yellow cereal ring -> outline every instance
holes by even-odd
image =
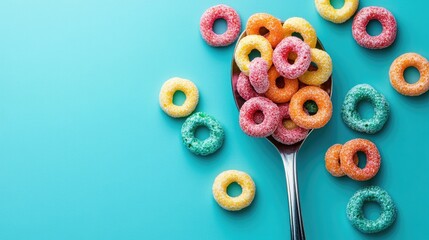
[[[199,94],[198,90],[196,86],[193,82],[189,80],[176,77],[173,77],[165,82],[162,87],[159,95],[159,99],[160,105],[163,111],[170,116],[176,118],[185,117],[191,114],[195,109],[198,103],[199,99]],[[180,106],[174,105],[173,100],[173,96],[177,91],[181,91],[185,94],[186,98],[185,102]]]
[[[265,37],[258,35],[248,35],[240,40],[236,48],[235,55],[235,61],[240,70],[246,75],[250,74],[249,73],[249,66],[250,62],[249,57],[250,52],[255,49],[259,51],[261,55],[261,58],[265,60],[268,64],[268,68],[270,68],[272,64],[272,58],[273,50],[271,45],[269,41]]]
[[[358,7],[359,3],[359,0],[344,0],[344,4],[342,8],[338,9],[336,9],[331,5],[330,0],[315,0],[316,9],[322,17],[323,18],[334,23],[342,23],[346,21],[351,18],[356,11]]]
[[[293,36],[292,35],[294,32],[299,33],[303,38],[304,42],[308,44],[311,48],[315,48],[317,43],[317,37],[315,29],[312,26],[308,21],[302,18],[298,17],[293,17],[288,19],[284,22],[283,26],[285,33],[285,37]]]
[[[297,78],[304,84],[318,86],[322,84],[328,80],[332,73],[332,69],[333,67],[331,58],[328,53],[322,50],[314,48],[312,48],[311,51],[311,61],[317,65],[317,70],[315,71],[310,71],[308,70],[301,76]]]
[[[254,198],[256,189],[254,183],[252,179],[249,175],[244,172],[239,171],[235,170],[229,170],[223,172],[217,176],[213,184],[212,190],[214,198],[219,205],[223,208],[230,211],[237,211],[242,209],[250,205]],[[235,182],[240,185],[242,189],[242,193],[236,197],[230,197],[227,193],[227,188],[230,184]]]

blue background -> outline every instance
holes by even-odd
[[[360,48],[351,36],[351,20],[339,26],[324,20],[316,12],[313,1],[274,0],[270,1],[221,1],[122,0],[1,0],[0,5],[0,239],[8,240],[21,239],[288,239],[290,234],[286,188],[282,164],[278,154],[267,140],[247,137],[238,126],[238,113],[231,94],[230,69],[233,47],[211,48],[200,38],[199,17],[210,6],[221,3],[234,7],[240,13],[243,24],[252,13],[268,12],[282,19],[299,16],[309,19],[334,62],[334,113],[331,121],[325,128],[313,132],[298,155],[298,170],[302,209],[308,239],[421,239],[429,234],[426,222],[429,211],[427,207],[429,155],[427,150],[429,94],[414,98],[401,96],[389,85],[388,72],[391,62],[402,53],[413,51],[428,57],[426,22],[428,2],[424,1],[361,1],[360,8],[374,4],[388,8],[397,17],[399,32],[395,44],[388,49],[376,51]],[[164,81],[174,75],[190,79],[199,87],[201,98],[197,109],[215,116],[225,127],[226,139],[223,148],[211,157],[198,157],[190,153],[181,143],[180,129],[184,119],[172,119],[162,112],[158,104],[159,90]],[[324,153],[333,143],[342,143],[357,137],[367,138],[378,144],[382,157],[382,166],[378,175],[370,182],[356,182],[346,178],[333,178],[324,168]],[[396,223],[387,231],[373,235],[362,234],[351,226],[345,215],[346,203],[356,190],[371,184],[379,185],[390,193],[397,205],[399,213]],[[384,94],[391,104],[391,116],[383,130],[375,135],[360,134],[347,128],[340,118],[340,109],[345,93],[358,83],[368,83]],[[244,170],[253,177],[257,187],[257,196],[250,208],[234,213],[221,209],[212,198],[211,185],[218,173],[230,169]],[[377,206],[369,206],[369,216],[376,217]]]

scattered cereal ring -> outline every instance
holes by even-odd
[[[379,152],[375,144],[368,140],[364,139],[357,138],[349,141],[344,144],[341,150],[340,155],[340,162],[341,168],[347,176],[355,180],[360,181],[365,181],[370,179],[374,177],[378,172],[380,167],[381,161],[381,157]],[[362,169],[357,166],[353,159],[358,152],[363,152],[366,156],[367,161],[365,167]]]
[[[336,177],[341,177],[345,175],[345,174],[341,168],[340,161],[340,152],[342,148],[342,144],[334,144],[334,145],[330,147],[327,151],[325,155],[325,165],[328,172],[332,175]],[[357,155],[354,155],[353,158],[354,163],[357,165],[359,160]]]
[[[270,43],[273,48],[277,46],[277,45],[284,37],[284,31],[280,20],[269,14],[263,13],[256,13],[249,18],[246,25],[246,35],[261,35],[260,32],[261,28],[265,28],[269,32],[263,35]]]
[[[279,142],[287,145],[291,145],[301,141],[305,139],[309,132],[309,130],[302,128],[298,126],[290,119],[289,112],[289,104],[288,103],[279,105],[280,117],[277,128],[272,135],[275,140]]]
[[[200,20],[200,31],[203,38],[209,45],[217,47],[222,46],[227,46],[234,42],[238,37],[240,33],[241,25],[240,18],[238,14],[233,8],[223,4],[211,7],[204,12]],[[224,19],[227,24],[227,30],[222,34],[217,34],[213,31],[213,27],[214,23],[218,19]]]
[[[183,142],[188,149],[195,154],[205,156],[211,154],[215,152],[223,145],[224,135],[224,131],[220,123],[213,117],[205,113],[201,112],[197,112],[186,119],[183,125],[181,130]],[[203,126],[208,128],[210,132],[210,136],[205,140],[201,140],[195,137],[195,133],[196,129],[201,126]]]
[[[344,102],[342,108],[342,117],[345,123],[352,129],[360,132],[364,132],[369,134],[373,134],[381,130],[384,125],[388,119],[390,110],[388,102],[382,94],[378,92],[371,86],[367,84],[359,84],[354,87],[346,94]],[[357,109],[357,105],[364,100],[369,101],[374,107],[374,116],[369,119],[362,119]]]
[[[316,9],[322,17],[323,18],[334,23],[342,23],[346,21],[351,18],[356,11],[358,7],[359,3],[359,0],[346,0],[344,1],[344,5],[340,9],[336,9],[331,5],[330,0],[315,0]]]
[[[352,33],[353,37],[360,46],[371,49],[380,49],[385,48],[389,46],[395,41],[397,33],[397,24],[395,19],[391,12],[384,8],[380,7],[365,7],[360,10],[356,15],[353,22],[352,27]],[[367,25],[371,20],[376,20],[380,22],[383,28],[382,33],[376,36],[372,36],[367,33],[366,29]]]
[[[347,210],[346,210],[348,219],[351,221],[352,225],[360,231],[364,233],[374,233],[379,232],[388,228],[396,219],[396,207],[392,199],[386,191],[377,186],[370,186],[359,190],[355,193],[349,201],[347,205]],[[374,202],[378,203],[381,207],[381,213],[379,217],[375,220],[370,220],[364,217],[363,206],[366,202]]]
[[[328,53],[322,50],[314,48],[312,48],[311,51],[311,61],[315,63],[317,66],[317,70],[315,71],[307,71],[301,76],[298,79],[302,82],[308,85],[313,85],[317,86],[322,84],[328,80],[332,73],[332,62],[331,58]]]
[[[244,172],[235,170],[229,170],[221,173],[215,178],[212,189],[213,194],[214,198],[219,205],[223,208],[230,211],[237,211],[247,207],[251,204],[254,198],[256,190],[255,184],[250,176]],[[234,182],[238,184],[242,189],[242,193],[236,197],[232,197],[228,195],[227,190],[228,186]]]
[[[249,66],[249,79],[251,84],[254,88],[257,93],[265,93],[268,89],[269,85],[268,74],[268,66],[267,62],[263,59],[258,57],[252,60]]]
[[[311,61],[311,53],[309,45],[305,44],[301,39],[291,36],[293,37],[288,37],[282,40],[279,44],[274,50],[272,60],[278,72],[284,77],[291,79],[297,78],[305,73],[310,65]],[[288,62],[288,57],[290,53],[294,53],[298,55],[297,56],[294,63],[292,64]]]
[[[289,102],[293,95],[297,92],[299,88],[299,84],[298,79],[288,79],[281,76],[277,71],[273,65],[268,72],[269,86],[268,90],[265,93],[266,97],[267,97],[271,100],[276,103],[284,103]],[[277,79],[280,79],[278,78],[282,78],[283,82],[282,86],[277,86]]]
[[[249,76],[249,67],[250,63],[249,56],[250,52],[255,49],[259,51],[261,55],[261,58],[265,60],[268,65],[268,69],[272,64],[272,60],[273,50],[269,41],[262,36],[258,35],[250,35],[241,39],[238,44],[236,48],[235,55],[235,61],[240,70]]]
[[[249,100],[249,99],[254,97],[258,97],[259,95],[255,90],[251,84],[248,77],[243,73],[241,72],[237,80],[237,91],[240,96],[245,100]]]
[[[279,121],[280,116],[279,111],[279,107],[270,100],[266,98],[262,97],[256,97],[250,99],[243,104],[240,110],[239,120],[240,126],[245,133],[250,136],[257,137],[266,137],[272,134],[275,130]],[[263,122],[256,124],[254,117],[255,113],[260,111],[264,114]]]
[[[329,96],[325,91],[318,87],[312,86],[307,86],[302,88],[296,93],[293,96],[290,102],[289,111],[291,119],[299,126],[307,129],[320,128],[327,124],[330,119],[332,115],[332,103]],[[309,115],[304,109],[304,103],[309,100],[313,100],[317,104],[318,108],[317,113],[313,115]]]
[[[312,26],[308,21],[303,18],[297,17],[293,17],[288,19],[284,22],[283,27],[285,31],[285,37],[293,36],[291,35],[294,33],[299,33],[302,37],[304,42],[308,44],[311,48],[315,48],[317,43],[317,37],[315,29]]]
[[[391,85],[400,93],[407,96],[417,96],[423,94],[429,90],[429,63],[427,59],[416,53],[407,53],[402,55],[395,59],[390,68],[389,74]],[[406,82],[403,75],[406,68],[415,67],[419,71],[420,75],[420,79],[416,82],[412,84]]]
[[[159,99],[160,105],[164,112],[170,116],[175,118],[184,117],[190,115],[195,109],[198,103],[199,99],[199,93],[197,88],[193,82],[189,80],[176,77],[173,77],[165,82],[162,87],[159,95]],[[186,98],[185,102],[180,106],[174,105],[173,100],[174,95],[177,91],[181,91],[185,94]]]

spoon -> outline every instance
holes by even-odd
[[[312,130],[307,135],[305,139],[292,145],[286,145],[278,142],[271,136],[267,138],[278,151],[282,158],[285,172],[288,195],[290,220],[291,239],[296,240],[305,240],[305,235],[300,205],[296,166],[296,157],[300,148]],[[238,93],[236,87],[237,80],[240,73],[240,71],[233,56],[232,65],[232,79],[231,77],[233,94],[237,108],[240,109],[245,101]],[[332,93],[332,76],[320,87],[324,89],[330,97]],[[325,50],[319,39],[316,48],[323,50]],[[237,43],[244,37],[246,36],[246,32],[242,32]],[[237,45],[236,46],[233,53],[235,53]]]

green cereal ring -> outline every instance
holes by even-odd
[[[201,112],[197,112],[186,119],[183,125],[181,130],[183,142],[186,147],[192,152],[197,155],[205,156],[213,153],[219,149],[222,146],[224,138],[224,131],[222,127],[218,121],[213,117],[205,113]],[[196,129],[201,126],[203,126],[208,128],[210,132],[210,136],[205,140],[201,140],[195,137],[195,133]]]
[[[352,225],[360,231],[364,233],[374,233],[379,232],[387,228],[392,225],[396,218],[396,208],[394,202],[386,191],[377,186],[371,186],[359,190],[353,195],[349,202],[347,206],[347,218],[351,221]],[[379,217],[375,220],[370,220],[365,218],[364,214],[362,209],[364,204],[370,201],[378,203],[381,207],[381,213]]]
[[[378,92],[371,86],[367,84],[359,84],[354,87],[346,94],[344,102],[342,106],[342,117],[344,121],[348,126],[354,130],[370,134],[373,134],[381,130],[384,125],[388,119],[390,110],[389,105],[386,99],[382,94]],[[374,109],[374,116],[369,119],[362,119],[357,110],[357,106],[360,102],[365,100],[369,101],[373,105]]]

